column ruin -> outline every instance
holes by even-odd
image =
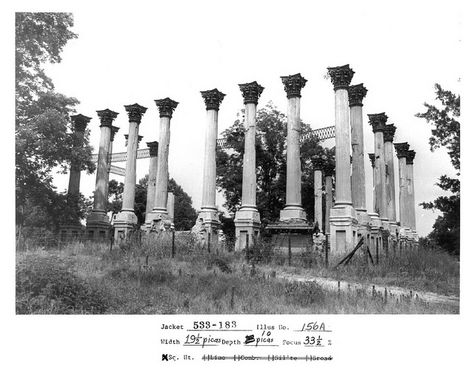
[[[159,138],[158,152],[157,177],[155,193],[154,206],[152,211],[146,219],[147,226],[150,226],[150,230],[162,230],[171,229],[172,225],[171,219],[167,212],[168,181],[169,173],[168,164],[170,137],[170,123],[173,113],[179,103],[168,98],[158,100],[154,100],[159,110],[160,119]]]
[[[218,239],[218,230],[220,227],[216,204],[216,142],[218,131],[218,111],[225,94],[215,89],[201,92],[203,98],[206,106],[207,116],[207,121],[205,131],[204,156],[203,181],[203,186],[202,205],[196,221],[196,225],[193,228],[193,232],[199,233],[203,242],[207,242],[210,235],[210,241],[213,247],[217,245]]]
[[[97,111],[100,121],[100,137],[96,177],[96,182],[94,194],[94,202],[93,209],[87,219],[86,231],[89,240],[100,240],[104,241],[108,239],[109,233],[111,227],[109,218],[106,212],[106,206],[108,198],[107,188],[108,186],[108,167],[110,143],[112,127],[112,123],[119,114],[108,109]]]
[[[361,84],[349,86],[348,93],[349,99],[351,130],[352,160],[351,190],[353,206],[356,211],[360,230],[365,229],[370,222],[370,218],[367,212],[366,203],[366,181],[365,177],[364,152],[363,117],[362,109],[363,105],[362,100],[366,97],[367,89]]]
[[[300,138],[301,127],[300,114],[300,108],[301,90],[308,81],[299,74],[281,77],[288,100],[287,123],[287,160],[286,165],[287,169],[286,178],[286,203],[284,208],[280,213],[280,221],[306,222],[306,214],[302,206],[301,197],[301,181]]]
[[[241,250],[245,248],[247,235],[249,235],[250,247],[254,242],[259,234],[261,222],[260,221],[260,215],[257,209],[256,202],[256,152],[255,148],[256,130],[256,109],[259,98],[264,88],[255,81],[254,82],[245,84],[238,84],[244,98],[245,112],[245,144],[243,164],[242,189],[242,195],[241,206],[236,213],[234,218],[236,239],[235,246],[235,250]]]
[[[371,124],[374,135],[374,152],[375,156],[374,179],[375,194],[374,203],[374,210],[379,216],[382,222],[382,226],[387,230],[389,229],[387,210],[387,200],[386,171],[386,167],[384,145],[384,132],[386,125],[387,117],[385,113],[381,113],[377,114],[368,114],[369,120],[369,124]]]
[[[408,210],[409,216],[408,216],[411,233],[413,240],[418,241],[418,236],[416,230],[416,216],[415,207],[414,184],[414,172],[413,167],[414,167],[413,163],[416,153],[414,150],[409,150],[406,159],[407,187],[407,191],[408,199],[407,197],[408,205]]]
[[[147,199],[146,212],[146,216],[151,213],[154,207],[155,194],[156,186],[157,168],[158,162],[158,145],[159,147],[157,140],[152,142],[146,142],[149,149],[149,153],[150,157],[149,166],[148,180],[147,187]]]
[[[396,127],[392,124],[386,126],[383,132],[384,142],[384,155],[386,167],[386,182],[385,180],[386,190],[387,216],[389,221],[389,229],[393,242],[396,238],[398,231],[396,216],[395,177],[394,168],[394,164],[393,141]]]
[[[352,69],[347,65],[336,67],[328,68],[328,73],[331,78],[335,93],[335,129],[336,151],[336,195],[335,205],[330,213],[331,253],[336,254],[345,253],[352,249],[357,238],[357,215],[352,205],[351,186],[351,180],[350,175],[351,171],[350,154],[351,143],[350,134],[350,117],[348,89],[354,73]]]
[[[138,104],[132,105],[126,105],[125,109],[128,114],[129,120],[129,132],[127,148],[127,159],[126,164],[122,208],[115,218],[114,223],[114,238],[116,244],[120,244],[125,241],[132,230],[136,227],[138,220],[134,212],[136,181],[136,162],[137,156],[139,123],[140,125],[142,116],[148,109]]]
[[[400,237],[404,239],[410,237],[410,222],[409,215],[410,217],[409,208],[408,186],[407,179],[407,158],[409,149],[409,145],[406,141],[402,143],[396,143],[394,144],[396,152],[398,158],[399,176],[399,208],[400,230]]]

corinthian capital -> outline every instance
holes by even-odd
[[[124,106],[126,111],[127,111],[129,118],[129,122],[135,122],[139,124],[140,124],[142,116],[146,111],[148,109],[136,103],[132,105],[126,105]]]
[[[335,67],[330,67],[326,69],[328,69],[328,73],[330,77],[335,90],[342,89],[347,89],[351,82],[354,72],[350,67],[348,63],[346,65]]]
[[[301,90],[305,85],[307,81],[306,79],[302,77],[300,73],[297,74],[288,76],[282,76],[281,78],[284,85],[284,89],[287,94],[287,98],[296,97],[301,97]]]
[[[221,103],[222,102],[225,95],[225,94],[216,89],[211,89],[213,90],[201,91],[201,94],[205,102],[206,108],[206,110],[214,110],[218,111]]]
[[[359,84],[357,85],[349,86],[348,90],[349,100],[349,106],[361,106],[363,105],[362,101],[365,97],[367,93],[367,89],[362,85],[364,84]]]
[[[368,114],[369,122],[369,123],[372,127],[374,133],[377,132],[383,132],[385,129],[388,118],[386,114],[383,112],[384,113],[372,114]]]
[[[403,143],[394,143],[395,151],[396,149],[397,156],[399,159],[403,157],[407,157],[410,145],[406,142],[401,142]]]
[[[75,115],[71,116],[71,119],[73,123],[74,130],[77,132],[84,132],[88,123],[90,122],[91,118],[83,115],[81,114],[77,114],[79,115]]]
[[[244,104],[248,104],[249,103],[253,104],[257,104],[260,96],[264,89],[264,87],[260,86],[255,80],[254,82],[243,84],[239,84],[240,89],[244,98]]]
[[[391,124],[390,125],[386,125],[384,130],[383,132],[384,138],[384,142],[393,142],[394,136],[396,129],[397,129],[395,125]]]
[[[409,165],[413,165],[413,163],[416,153],[414,150],[409,150],[406,157],[406,164]]]
[[[167,117],[171,118],[173,113],[175,109],[179,103],[175,101],[174,101],[167,97],[163,99],[155,100],[155,102],[159,110],[160,117]]]
[[[118,115],[118,113],[110,110],[108,109],[104,109],[106,110],[98,110],[97,113],[99,117],[100,121],[100,126],[103,127],[101,126],[111,127],[113,122]]]

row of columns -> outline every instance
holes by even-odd
[[[367,213],[365,193],[365,184],[362,101],[368,90],[361,84],[350,86],[354,73],[348,65],[327,69],[335,90],[336,174],[336,193],[334,207],[328,189],[333,187],[328,174],[325,179],[327,213],[326,233],[330,227],[331,244],[335,253],[346,251],[354,244],[354,240],[361,227],[369,227],[380,218],[383,227],[391,230],[396,229],[395,195],[393,153],[393,137],[396,129],[394,125],[386,125],[387,117],[384,113],[368,115],[374,134],[374,213]],[[239,85],[243,96],[246,114],[242,194],[242,205],[235,217],[237,241],[237,249],[243,246],[242,235],[258,236],[260,218],[256,205],[256,158],[255,154],[256,108],[263,87],[256,82]],[[286,203],[280,214],[280,221],[306,222],[306,215],[301,203],[301,169],[299,140],[301,131],[300,110],[301,90],[308,81],[299,74],[281,77],[288,100]],[[170,136],[170,121],[177,102],[168,98],[155,101],[160,113],[159,143],[149,141],[150,163],[147,202],[146,229],[151,230],[170,220],[168,208],[168,160]],[[217,236],[218,220],[216,204],[216,145],[219,107],[225,95],[216,89],[201,92],[206,106],[207,116],[205,139],[202,204],[196,223],[212,236]],[[129,119],[129,128],[125,182],[122,210],[115,219],[115,238],[119,239],[138,222],[133,210],[134,204],[139,124],[146,108],[137,104],[125,106]],[[101,230],[108,221],[105,211],[109,165],[107,161],[112,145],[114,128],[111,123],[119,114],[107,109],[98,111],[101,122],[101,134],[93,212],[88,219],[88,228]],[[409,210],[400,215],[407,227],[414,229],[414,205],[406,205],[413,197],[413,171],[409,164],[400,164],[401,201]],[[315,173],[315,220],[322,230],[322,210],[322,194],[322,173]],[[396,147],[398,157],[404,158],[406,163],[415,154],[405,154]]]

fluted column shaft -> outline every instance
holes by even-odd
[[[349,108],[348,93],[346,89],[337,89],[335,92],[335,126],[336,160],[336,199],[335,204],[336,206],[347,205],[352,205],[351,190],[351,180],[350,175],[351,171],[350,154],[350,113]]]
[[[395,190],[394,166],[393,151],[393,141],[385,141],[384,146],[384,154],[386,165],[386,186],[387,190],[386,194],[387,198],[387,216],[390,222],[396,222]]]
[[[416,221],[415,206],[414,183],[414,177],[413,160],[415,155],[415,151],[412,150],[408,151],[408,155],[406,163],[407,190],[407,200],[408,206],[407,206],[409,217],[408,215],[408,220],[410,229],[414,232],[416,231]]]
[[[287,166],[286,189],[286,207],[291,206],[301,207],[301,172],[300,149],[300,144],[299,142],[301,129],[300,114],[300,97],[292,97],[288,99],[287,138]]]
[[[158,154],[158,142],[154,141],[155,142],[148,142],[147,144],[149,148],[150,155],[149,168],[147,190],[147,198],[146,213],[148,214],[153,210],[155,201],[156,182],[157,176]]]
[[[168,190],[167,190],[169,170],[168,169],[169,144],[170,140],[170,118],[166,116],[160,117],[159,143],[158,152],[157,179],[155,194],[155,201],[153,210],[159,212],[167,213],[166,207]]]
[[[326,173],[325,180],[325,233],[328,234],[330,233],[330,212],[333,207],[334,203],[333,196],[333,181],[332,174]]]
[[[349,98],[351,135],[352,155],[352,165],[351,188],[352,200],[354,208],[360,212],[366,212],[366,194],[365,189],[366,185],[365,178],[364,151],[363,125],[362,102],[363,98],[366,96],[367,90],[362,84],[357,84],[359,85],[350,86],[348,90]]]
[[[256,129],[256,104],[252,103],[247,103],[245,106],[246,119],[245,124],[245,148],[243,164],[242,195],[242,204],[241,208],[256,208],[256,153],[255,149]]]
[[[84,142],[84,135],[86,127],[91,118],[85,116],[81,114],[77,115],[71,116],[71,120],[73,121],[73,132],[74,146],[78,148],[82,147]],[[69,180],[68,189],[68,195],[76,196],[79,195],[80,189],[80,179],[81,173],[80,166],[81,166],[79,162],[71,163]]]
[[[123,197],[122,211],[134,211],[135,190],[136,182],[136,163],[138,142],[138,138],[139,124],[136,122],[129,122],[129,133],[127,149],[127,158],[125,171],[125,175]]]
[[[323,187],[322,189],[323,183],[323,174],[321,170],[314,170],[314,202],[315,200],[314,207],[314,222],[318,224],[320,232],[322,232],[323,228],[323,222],[322,205]]]
[[[375,159],[374,168],[374,184],[375,188],[374,209],[382,221],[388,221],[387,206],[386,164],[385,158],[384,137],[384,133],[386,126],[387,117],[385,113],[380,113],[378,114],[369,114],[369,122],[372,126],[374,137],[374,155]]]
[[[97,112],[101,120],[100,131],[100,136],[98,157],[96,177],[96,182],[94,194],[94,203],[93,212],[105,212],[107,200],[108,168],[109,152],[112,126],[112,122],[119,114],[107,109]]]
[[[352,141],[352,175],[351,179],[352,199],[355,209],[365,211],[366,207],[365,180],[364,157],[363,129],[362,122],[362,106],[352,106],[350,109],[351,123],[352,133],[351,137]]]
[[[409,228],[410,224],[408,204],[408,191],[407,172],[406,157],[400,157],[399,160],[399,200],[400,220],[400,224],[402,227]]]
[[[384,149],[383,132],[378,131],[374,133],[374,142],[375,164],[374,174],[375,180],[375,212],[379,214],[382,220],[388,220],[387,211],[386,192],[387,188],[385,183],[386,179],[385,153]]]
[[[205,133],[205,142],[204,161],[203,180],[202,209],[211,209],[216,210],[216,143],[218,128],[218,110],[213,109],[211,110],[207,110],[207,121]]]

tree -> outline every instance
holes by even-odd
[[[433,126],[432,135],[429,140],[431,152],[443,146],[447,149],[452,164],[456,171],[456,176],[460,175],[460,125],[459,121],[460,111],[460,96],[443,89],[439,84],[435,84],[436,99],[441,103],[437,106],[425,103],[426,112],[416,114],[416,117],[422,118]],[[450,195],[440,196],[432,202],[425,202],[420,204],[424,209],[438,210],[443,214],[436,219],[433,226],[433,230],[428,236],[436,245],[454,254],[459,254],[460,246],[460,182],[458,178],[451,178],[446,175],[442,175],[436,185],[445,191],[450,192]]]
[[[197,217],[197,213],[193,207],[191,198],[172,177],[168,182],[168,191],[173,193],[175,196],[175,201],[174,222],[175,230],[190,230],[194,224]],[[138,219],[138,224],[141,225],[145,222],[147,199],[148,175],[141,179],[136,186],[135,194],[134,211]],[[119,183],[115,180],[111,180],[109,183],[109,196],[108,211],[112,211],[115,214],[121,211],[122,205],[122,196],[124,188],[123,183]]]
[[[257,111],[256,158],[257,190],[257,205],[263,223],[276,221],[285,204],[286,186],[286,117],[273,106],[271,102],[262,109]],[[219,148],[217,152],[217,181],[218,189],[223,193],[226,200],[225,207],[230,211],[235,212],[240,204],[242,189],[242,173],[244,149],[244,125],[238,118],[234,124],[223,132],[226,143],[226,149]],[[319,145],[317,137],[310,137],[301,146],[302,184],[302,204],[309,218],[314,218],[314,170],[318,168],[324,170],[334,168],[334,150],[325,148]],[[312,129],[308,124],[302,123],[302,134],[309,133]]]
[[[53,82],[45,73],[43,67],[45,63],[58,63],[62,60],[60,54],[69,40],[78,36],[69,29],[73,26],[73,16],[68,13],[16,13],[16,119],[15,123],[16,163],[16,184],[17,224],[29,226],[27,213],[42,213],[58,218],[59,213],[55,212],[55,198],[57,194],[52,183],[52,175],[54,168],[66,173],[72,163],[77,164],[80,169],[93,172],[94,164],[90,161],[92,149],[88,143],[89,132],[86,131],[83,145],[78,148],[70,127],[69,116],[75,112],[74,107],[79,101],[55,92]],[[44,219],[44,226],[49,226],[55,222],[54,218],[39,217],[35,222]],[[78,208],[78,216],[82,215]]]

